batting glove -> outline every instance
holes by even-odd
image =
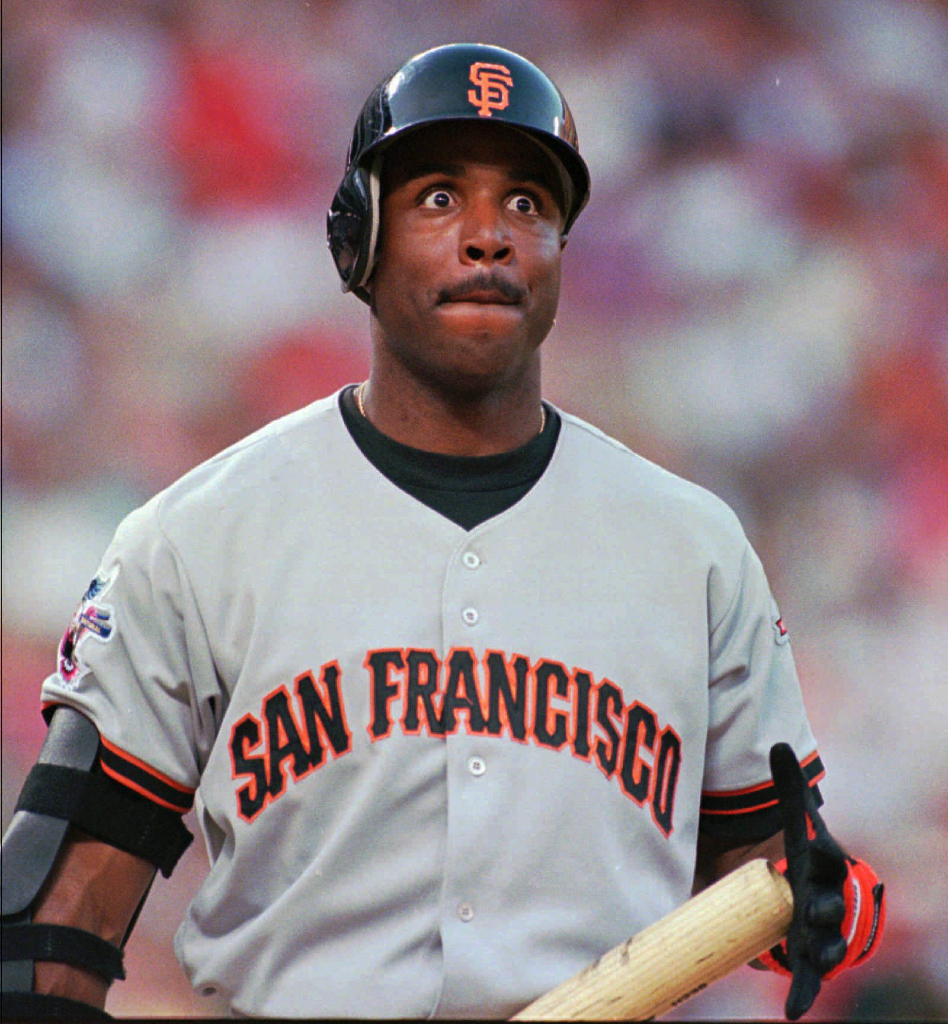
[[[784,1011],[788,1020],[798,1020],[812,1005],[824,981],[833,978],[843,970],[868,959],[877,949],[884,926],[886,909],[883,885],[870,866],[848,855],[830,835],[817,810],[815,800],[791,747],[783,742],[773,746],[770,753],[771,770],[784,824],[786,859],[775,865],[788,879],[794,897],[793,919],[786,939],[758,959],[776,972],[793,976]]]

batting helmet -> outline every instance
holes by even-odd
[[[373,269],[379,217],[380,154],[394,140],[408,131],[434,122],[487,119],[528,133],[550,154],[562,180],[566,202],[566,232],[589,198],[589,172],[579,152],[576,130],[569,107],[555,84],[539,69],[517,53],[485,44],[449,44],[418,54],[378,85],[366,102],[355,125],[344,174],[327,217],[328,243],[345,291],[351,290],[364,301],[369,301],[365,286]]]

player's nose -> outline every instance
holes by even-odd
[[[462,263],[472,265],[479,264],[510,263],[514,254],[514,245],[501,208],[493,197],[479,197],[469,202],[465,208],[460,239],[460,254]]]

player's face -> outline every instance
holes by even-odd
[[[528,136],[476,122],[423,127],[395,145],[384,159],[378,261],[370,283],[377,358],[392,359],[415,377],[457,392],[478,392],[516,383],[525,373],[538,372],[538,349],[553,323],[559,295],[563,216],[559,182],[552,161]]]

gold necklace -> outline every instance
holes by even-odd
[[[367,381],[363,381],[356,390],[356,400],[358,410],[363,417],[368,419],[364,409],[363,396]],[[542,434],[547,422],[547,415],[545,407],[541,400],[541,417],[539,434]]]

